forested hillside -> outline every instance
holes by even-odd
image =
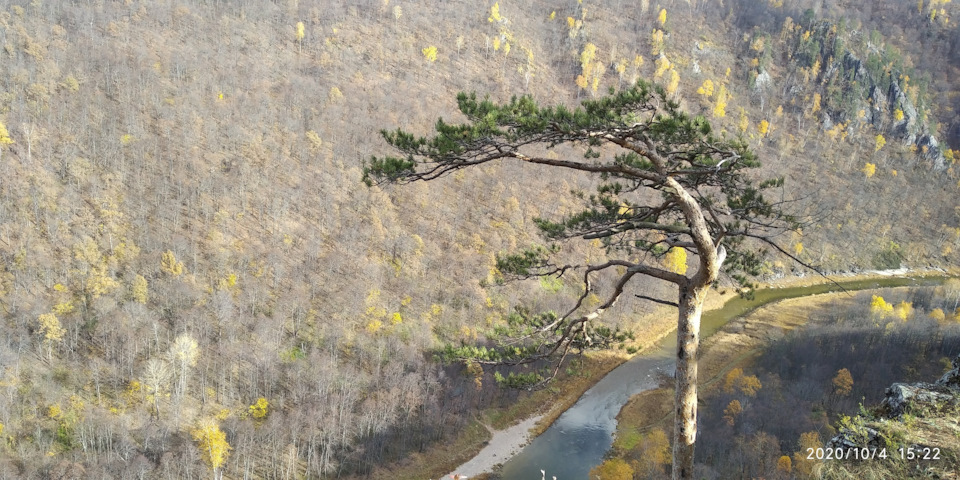
[[[505,1],[488,4],[464,1],[78,1],[0,1],[0,453],[1,478],[205,477],[212,471],[230,478],[357,476],[420,452],[455,432],[480,407],[515,398],[515,392],[498,392],[487,377],[436,363],[431,353],[445,343],[476,342],[520,303],[535,312],[568,306],[580,287],[556,279],[497,286],[494,254],[541,243],[531,219],[571,213],[580,201],[569,191],[593,187],[573,177],[549,176],[509,162],[392,191],[365,187],[360,178],[364,160],[386,148],[376,132],[383,128],[427,132],[439,116],[455,117],[455,92],[468,90],[500,100],[523,94],[569,105],[644,78],[662,83],[686,110],[709,117],[717,129],[749,140],[764,163],[760,177],[785,176],[784,196],[819,223],[779,241],[787,250],[829,271],[956,264],[960,219],[952,142],[960,141],[956,84],[960,56],[956,6],[950,3],[846,2],[827,8],[814,1]],[[649,333],[636,319],[651,305],[629,300],[606,314],[605,322]],[[606,255],[599,242],[565,246],[562,255],[577,262]],[[765,276],[792,275],[796,266],[771,254]]]

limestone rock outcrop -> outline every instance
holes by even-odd
[[[886,389],[886,395],[875,412],[881,421],[902,419],[904,414],[919,411],[934,413],[960,404],[960,354],[953,361],[953,367],[934,383],[921,382],[912,384],[896,383]],[[877,430],[868,426],[856,429],[841,428],[839,434],[826,443],[828,448],[883,447],[883,438]]]

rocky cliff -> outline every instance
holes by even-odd
[[[929,478],[956,478],[956,472],[960,470],[960,354],[952,362],[953,367],[934,383],[895,383],[887,389],[884,400],[872,412],[865,411],[857,417],[840,419],[839,433],[826,444],[827,449],[834,449],[835,455],[845,460],[829,461],[822,464],[821,474],[823,478],[906,478],[918,477]],[[853,449],[861,452],[885,452],[885,459],[874,453],[874,459],[867,461],[850,460],[863,455],[848,455]]]

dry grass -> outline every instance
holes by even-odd
[[[927,411],[919,410],[903,416],[903,421],[877,421],[865,422],[866,426],[877,430],[898,445],[887,449],[891,458],[847,465],[825,464],[821,471],[824,478],[830,479],[897,478],[957,478],[960,471],[960,405],[954,404]],[[937,458],[908,460],[900,458],[901,453],[894,451],[899,445],[938,449]]]
[[[658,388],[658,389],[646,391],[634,396],[622,409],[618,417],[618,429],[614,448],[618,448],[621,441],[626,441],[631,444],[627,439],[633,435],[645,433],[650,430],[657,427],[664,428],[668,426],[668,421],[673,417],[673,388]]]
[[[945,411],[919,417],[907,415],[903,422],[891,421],[876,421],[864,423],[867,426],[876,429],[900,445],[936,448],[939,452],[936,459],[923,460],[923,459],[908,460],[901,458],[896,446],[887,448],[888,459],[865,462],[831,462],[823,464],[820,471],[821,478],[832,480],[909,478],[927,478],[956,479],[960,470],[960,408],[953,406]]]

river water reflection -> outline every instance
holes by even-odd
[[[559,480],[587,480],[589,471],[601,462],[611,446],[616,426],[616,415],[632,395],[657,387],[659,374],[673,375],[676,344],[675,334],[670,336],[646,353],[637,356],[612,371],[584,394],[575,405],[562,414],[550,428],[503,465],[500,475],[505,480],[536,480],[541,478],[541,469],[546,471],[545,478],[550,479],[553,475]],[[752,300],[733,298],[720,309],[704,313],[702,320],[701,337],[706,338],[732,319],[744,315],[765,304],[784,299],[840,291],[840,286],[832,284],[803,287],[759,289]],[[951,277],[937,276],[920,277],[896,277],[866,280],[839,282],[843,288],[850,291],[903,286],[928,286],[941,284]]]

